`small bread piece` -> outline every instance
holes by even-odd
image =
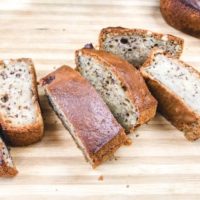
[[[88,81],[81,76],[78,72],[67,66],[63,66],[58,69],[45,77],[39,82],[45,87],[45,91],[50,103],[65,127],[66,127],[73,138],[77,145],[82,151],[85,156],[86,160],[90,162],[93,167],[97,166],[112,156],[115,151],[125,142],[126,136],[123,129],[117,122],[102,99]]]
[[[200,105],[199,101],[200,97],[200,73],[192,67],[185,63],[177,59],[173,58],[169,55],[165,55],[159,50],[153,50],[152,54],[149,57],[141,69],[142,74],[146,80],[147,84],[148,84],[151,91],[158,101],[158,107],[160,112],[178,129],[184,132],[187,139],[192,141],[198,139],[200,136]]]
[[[163,16],[167,23],[177,29],[189,34],[197,37],[200,38],[200,1],[198,0],[160,0],[160,9]]]
[[[99,41],[100,49],[117,55],[126,60],[132,64],[136,67],[140,67],[143,64],[151,50],[155,47],[161,48],[166,52],[177,58],[179,58],[182,52],[183,48],[183,39],[179,38],[172,35],[164,34],[157,33],[146,30],[138,29],[131,29],[119,27],[109,27],[101,30],[99,37]]]
[[[0,123],[4,133],[6,134],[6,138],[9,144],[16,146],[21,146],[28,145],[34,143],[38,141],[42,138],[43,134],[43,122],[39,105],[35,70],[31,59],[25,58],[20,59],[0,60],[0,88],[1,86],[0,95]]]
[[[131,132],[136,126],[143,124],[153,118],[156,112],[157,102],[154,98],[150,93],[139,71],[126,61],[110,53],[103,51],[92,49],[83,48],[83,49],[76,51],[76,63],[77,69],[85,78],[89,80],[99,93],[102,97],[119,123],[124,127],[127,133]]]
[[[0,138],[0,176],[15,176],[18,172],[14,164],[7,148],[1,137]]]

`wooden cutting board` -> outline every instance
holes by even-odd
[[[185,140],[182,133],[178,131],[159,115],[149,123],[138,128],[134,134],[130,135],[133,141],[133,145],[123,147],[116,153],[116,157],[94,170],[85,161],[82,154],[50,108],[41,88],[40,95],[45,124],[45,138],[40,142],[32,146],[10,149],[19,172],[18,176],[12,179],[0,178],[0,200],[36,200],[97,199],[130,199],[134,196],[137,200],[166,199],[172,199],[189,200],[200,199],[200,141],[192,143]],[[185,39],[185,47],[182,59],[198,68],[200,64],[200,40],[184,34],[172,28],[165,23],[160,14],[158,0],[112,0],[108,1],[96,0],[23,0],[19,1],[0,0],[0,59],[26,57],[32,58],[36,67],[38,79],[49,72],[64,64],[74,67],[74,51],[90,41],[97,45],[98,34],[101,28],[109,26],[119,26],[149,29],[155,31],[174,34]]]

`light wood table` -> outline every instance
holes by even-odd
[[[44,139],[35,145],[19,148],[12,148],[11,153],[19,171],[19,175],[12,179],[0,178],[0,200],[51,200],[82,199],[86,200],[113,199],[126,199],[149,200],[154,199],[189,200],[200,199],[200,141],[193,143],[186,141],[182,133],[177,130],[158,114],[154,120],[138,128],[134,134],[130,135],[133,141],[132,145],[121,148],[116,154],[116,159],[107,162],[94,170],[85,161],[80,150],[76,146],[69,134],[63,127],[49,106],[41,88],[40,94],[46,129]],[[89,42],[97,44],[98,34],[101,28],[109,26],[119,26],[148,29],[160,32],[174,34],[185,39],[185,47],[182,59],[198,68],[200,64],[200,40],[182,33],[172,28],[165,23],[160,14],[158,0],[76,0],[24,0],[18,1],[0,0],[0,59],[10,58],[27,57],[32,58],[36,67],[38,79],[49,72],[64,64],[74,67],[74,51]],[[103,176],[103,180],[99,180],[99,176]]]

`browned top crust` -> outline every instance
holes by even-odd
[[[199,0],[160,0],[160,6],[161,12],[166,22],[175,28],[184,32],[192,35],[198,37],[200,37],[200,7]]]
[[[134,34],[136,34],[142,36],[150,35],[157,39],[163,39],[161,38],[165,35],[164,34],[153,32],[148,30],[140,29],[132,29],[120,27],[106,27],[108,28],[103,28],[100,33],[99,37],[99,41],[100,49],[103,49],[103,44],[108,35],[113,36],[119,36],[121,35],[130,36]],[[166,37],[167,35],[168,40],[181,46],[181,50],[182,48],[183,50],[184,40],[180,38],[169,34],[165,34]],[[181,52],[177,52],[177,57],[181,57],[180,56],[182,52],[180,51]]]
[[[123,132],[123,129],[117,122],[110,112],[106,105],[96,91],[90,84],[87,80],[82,77],[78,72],[67,66],[63,66],[58,69],[45,77],[40,81],[42,85],[44,85],[50,96],[54,99],[56,99],[56,101],[66,118],[74,128],[75,136],[79,138],[83,144],[88,154],[92,156],[111,140],[120,133]]]
[[[143,111],[147,110],[153,106],[157,107],[157,102],[153,96],[152,96],[147,87],[144,80],[139,71],[126,61],[120,58],[119,57],[108,52],[102,51],[101,50],[89,49],[83,48],[83,49],[76,51],[76,58],[78,58],[78,55],[84,55],[93,57],[99,61],[99,62],[104,64],[107,68],[111,69],[112,71],[117,77],[120,81],[127,95],[135,106],[139,114],[138,124],[142,120],[140,115]]]

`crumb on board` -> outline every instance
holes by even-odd
[[[129,188],[131,186],[127,184],[126,187],[127,188]]]
[[[139,134],[136,134],[136,137],[139,137]]]
[[[100,175],[98,178],[99,181],[103,181],[104,179],[103,175]]]
[[[124,145],[128,146],[132,144],[132,142],[131,138],[127,137],[126,142],[125,140]]]

